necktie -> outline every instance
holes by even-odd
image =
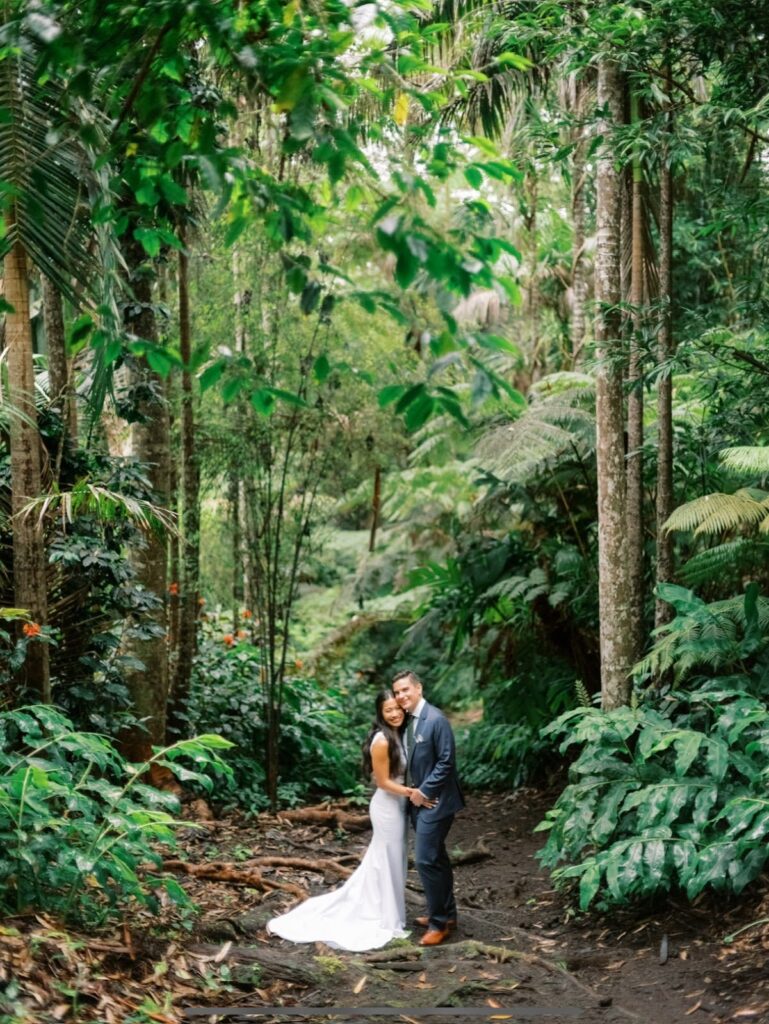
[[[407,760],[406,775],[406,785],[410,784],[411,775],[409,766],[410,762],[410,757],[413,746],[415,725],[416,717],[410,713],[406,731],[406,756]]]

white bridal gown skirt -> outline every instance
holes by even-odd
[[[405,930],[406,828],[405,798],[377,788],[370,802],[369,809],[373,830],[373,838],[359,866],[346,882],[336,890],[308,899],[284,915],[270,920],[267,925],[268,932],[294,942],[322,941],[331,947],[352,951],[362,951],[381,947],[391,940],[408,934]]]

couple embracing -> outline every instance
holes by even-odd
[[[421,681],[409,670],[396,674],[390,691],[385,691],[376,698],[376,722],[364,745],[364,769],[377,785],[369,807],[373,837],[360,865],[340,889],[306,900],[291,911],[268,922],[268,932],[295,942],[321,941],[335,948],[358,951],[381,947],[394,938],[406,937],[405,889],[407,865],[407,832],[410,821],[415,833],[415,862],[424,891],[427,913],[415,921],[426,929],[420,944],[433,946],[442,943],[456,924],[457,911],[453,888],[453,875],[445,843],[454,816],[464,805],[456,774],[454,736],[446,717],[423,698]]]

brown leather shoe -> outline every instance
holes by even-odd
[[[426,915],[415,917],[414,920],[415,924],[425,928],[429,927],[429,917]],[[454,918],[447,921],[447,929],[450,931],[454,930],[457,926],[457,922]]]
[[[435,930],[437,929],[428,930],[421,939],[419,944],[423,946],[435,946],[444,942],[448,937],[450,933],[448,928],[441,930]]]

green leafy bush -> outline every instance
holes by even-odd
[[[769,741],[769,711],[763,701],[750,693],[713,682],[699,691],[667,698],[664,712],[647,706],[606,712],[584,707],[566,713],[544,731],[546,735],[564,735],[560,748],[563,753],[576,744],[582,748],[571,769],[572,780],[538,828],[551,832],[540,857],[561,887],[578,883],[580,908],[585,909],[597,898],[604,907],[682,890],[690,899],[706,890],[736,894],[757,877],[769,855],[769,800],[767,792]]]
[[[184,892],[174,880],[156,876],[149,865],[161,866],[160,848],[174,844],[176,798],[142,782],[145,770],[153,763],[167,767],[181,780],[212,788],[213,782],[207,772],[228,773],[217,752],[230,746],[223,738],[211,735],[183,741],[156,753],[145,766],[127,763],[104,736],[75,730],[66,717],[50,706],[31,706],[0,714],[0,910],[11,913],[34,907],[95,924],[132,901],[156,907],[155,889],[163,887],[173,899],[184,901]]]
[[[225,757],[233,773],[217,791],[217,797],[226,805],[237,805],[258,812],[269,806],[265,785],[265,751],[267,734],[264,691],[261,682],[261,649],[244,639],[238,643],[217,624],[208,624],[195,661],[188,718],[194,731],[217,731],[234,745]],[[351,704],[357,702],[341,687],[320,687],[314,678],[301,675],[301,665],[285,682],[279,752],[280,775],[279,800],[284,805],[296,804],[314,793],[340,794],[354,789],[359,780],[360,746],[364,736],[364,726],[357,727]]]

